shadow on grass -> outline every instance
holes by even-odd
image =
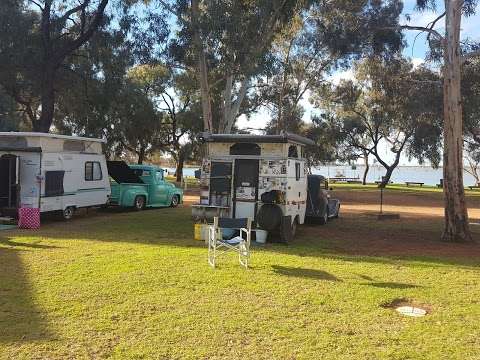
[[[396,265],[400,264],[417,267],[456,266],[472,269],[480,267],[480,262],[475,254],[480,252],[480,248],[475,245],[459,245],[428,241],[430,248],[445,247],[452,255],[438,255],[422,251],[423,239],[417,243],[408,243],[412,247],[419,246],[418,252],[406,254],[391,252],[387,254],[375,254],[377,243],[371,243],[372,238],[377,238],[385,244],[389,234],[427,234],[430,238],[435,236],[433,227],[438,228],[441,224],[440,220],[430,225],[412,221],[400,224],[377,225],[375,229],[371,229],[369,222],[364,219],[350,218],[341,218],[324,227],[302,227],[295,242],[288,246],[272,243],[254,249],[255,252],[290,255],[304,257],[315,257],[352,262],[376,263]],[[203,242],[193,240],[193,223],[189,207],[183,206],[174,209],[170,208],[153,209],[149,211],[135,212],[117,208],[99,211],[92,211],[88,214],[81,213],[69,222],[47,220],[39,231],[4,231],[4,242],[14,239],[23,243],[22,239],[45,238],[50,242],[56,239],[119,243],[145,244],[155,246],[162,246],[205,249]],[[467,250],[462,252],[472,254],[467,258],[455,255],[455,250],[468,246]],[[393,240],[389,243],[396,244],[399,240]]]
[[[410,284],[401,283],[393,282],[375,282],[371,283],[367,283],[362,285],[366,285],[379,288],[396,289],[403,289],[418,288],[421,286]]]
[[[34,249],[54,249],[59,248],[56,246],[44,245],[36,243],[27,243],[15,241],[12,241],[8,239],[1,237],[0,238],[0,245],[3,245],[13,247],[24,247]]]
[[[285,276],[301,278],[305,278],[317,280],[336,281],[340,282],[343,281],[333,275],[327,272],[321,270],[300,268],[291,267],[287,267],[274,265],[272,267],[275,273]]]
[[[42,316],[42,312],[36,306],[32,289],[19,254],[19,250],[6,248],[0,248],[0,262],[1,266],[0,277],[0,343],[7,343],[37,340],[43,340],[51,338],[46,319]]]

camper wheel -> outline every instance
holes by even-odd
[[[298,220],[298,216],[296,216],[292,224],[291,230],[292,236],[292,240],[295,239],[298,226],[299,222]]]
[[[145,197],[143,196],[136,196],[134,202],[134,206],[135,210],[140,211],[145,209]]]
[[[281,223],[280,230],[280,236],[281,242],[285,243],[286,244],[290,243],[294,240],[298,222],[296,217],[292,223],[291,216],[284,216]]]
[[[62,213],[62,216],[64,220],[71,220],[74,215],[75,211],[75,207],[71,206],[65,208]]]

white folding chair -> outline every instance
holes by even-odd
[[[209,226],[208,243],[208,261],[211,266],[215,268],[217,256],[233,250],[239,254],[239,263],[247,269],[250,256],[251,229],[252,221],[250,218],[233,219],[227,218],[221,218],[215,217],[213,225]],[[237,235],[230,239],[224,239],[222,229],[232,229],[240,233]]]

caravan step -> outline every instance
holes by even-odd
[[[0,217],[0,224],[15,224],[16,222],[14,218],[10,217]]]

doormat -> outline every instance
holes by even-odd
[[[17,225],[10,225],[4,224],[0,224],[0,231],[3,230],[7,230],[16,229],[17,227]]]

